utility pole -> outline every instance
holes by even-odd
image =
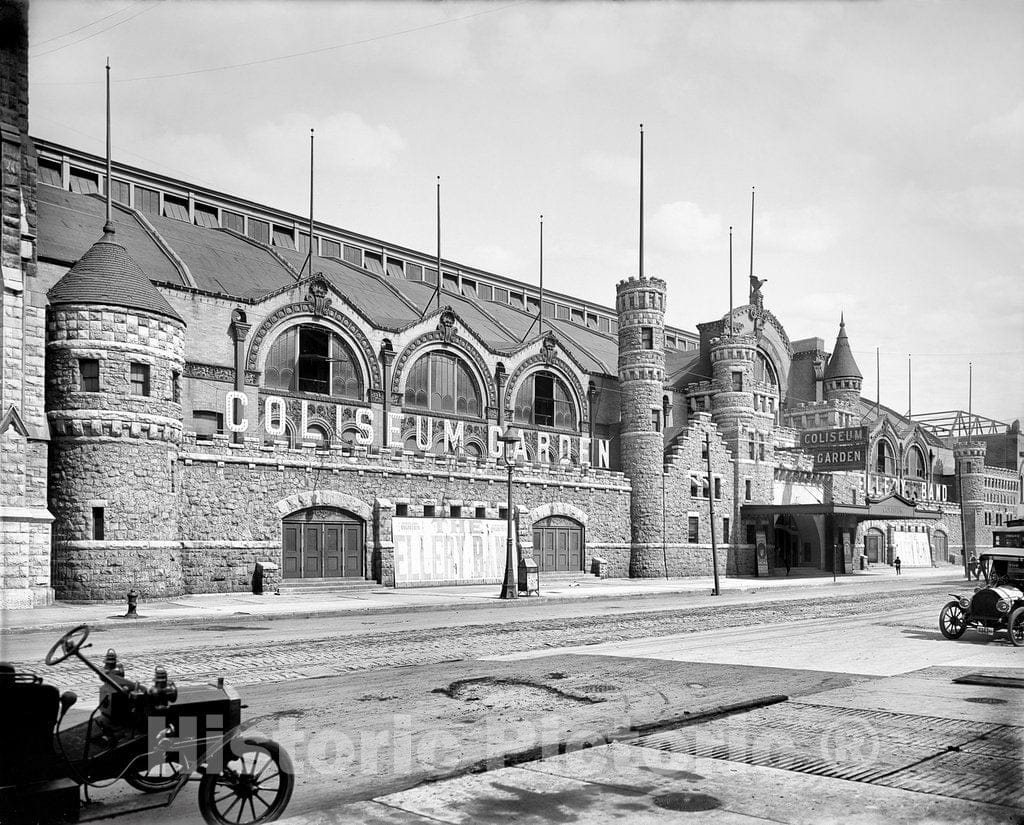
[[[720,590],[717,560],[717,545],[715,527],[714,496],[714,488],[712,472],[711,456],[710,433],[706,431],[705,440],[707,459],[708,483],[708,491],[710,526],[712,550],[712,557],[714,581],[714,588],[713,595],[720,595]]]

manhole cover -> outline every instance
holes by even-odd
[[[668,810],[684,812],[693,812],[713,810],[721,806],[721,801],[717,798],[706,794],[683,792],[677,792],[658,795],[652,799],[655,806]]]
[[[998,705],[1001,704],[1008,704],[1006,699],[991,697],[969,697],[964,699],[964,701],[973,703]]]

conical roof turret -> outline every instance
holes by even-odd
[[[845,321],[841,314],[840,327],[836,342],[826,368],[824,375],[825,380],[840,378],[854,378],[861,379],[862,375],[857,365],[851,350],[845,328]]]
[[[104,234],[48,292],[50,305],[73,304],[102,304],[141,310],[164,316],[185,323],[122,245],[116,241],[112,225],[106,224]]]

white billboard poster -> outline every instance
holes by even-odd
[[[448,584],[501,582],[504,578],[507,533],[505,520],[491,519],[447,518],[415,518],[397,517],[391,520],[395,555],[395,580],[397,586],[412,584]]]

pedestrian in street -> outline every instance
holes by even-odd
[[[975,580],[979,580],[981,572],[980,565],[975,555],[974,556],[973,552],[969,560],[969,581],[972,576]]]
[[[894,563],[896,574],[899,575],[901,574],[901,560],[899,556],[896,556]]]
[[[786,575],[789,576],[791,571],[792,561],[790,551],[788,547],[783,549],[783,559],[786,570]]]

